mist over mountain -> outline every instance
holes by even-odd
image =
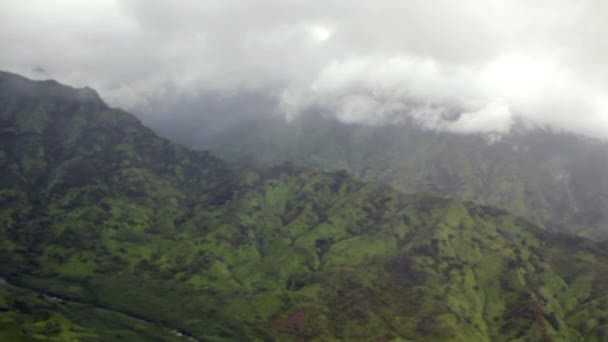
[[[85,3],[68,0],[50,3],[37,0],[26,3],[3,2],[0,6],[4,27],[0,34],[0,41],[8,52],[0,57],[0,67],[39,79],[54,78],[75,85],[96,87],[109,103],[131,110],[143,116],[165,113],[168,124],[179,114],[176,110],[157,110],[184,101],[197,102],[204,107],[204,99],[221,95],[231,100],[252,92],[272,100],[267,111],[291,118],[320,110],[345,122],[369,124],[411,120],[428,129],[460,133],[506,133],[519,124],[604,138],[608,135],[608,100],[605,32],[608,28],[602,15],[607,5],[599,0],[526,2],[522,1],[442,1],[424,5],[417,1],[293,1],[264,0],[251,3],[236,1],[182,1],[179,6],[163,1],[121,0],[96,0]]]
[[[174,126],[152,120],[147,122],[160,134],[193,148],[209,149],[229,160],[269,165],[287,161],[306,167],[326,171],[345,171],[360,180],[386,183],[406,192],[426,192],[493,205],[525,217],[551,230],[576,234],[601,240],[608,238],[608,217],[604,208],[608,205],[608,144],[603,140],[549,130],[520,127],[505,135],[487,134],[464,135],[425,129],[412,122],[371,125],[345,122],[317,113],[310,113],[294,120],[285,120],[282,116],[261,114],[244,116],[234,121],[228,121],[224,111],[238,108],[217,106],[198,117],[206,117],[199,126],[186,121],[175,121]],[[223,122],[223,126],[203,124],[206,122]]]

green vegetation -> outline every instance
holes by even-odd
[[[428,192],[442,196],[459,198],[502,208],[553,231],[574,234],[599,240],[608,239],[608,158],[608,144],[588,138],[540,130],[517,130],[497,141],[488,136],[453,134],[423,130],[410,123],[373,126],[341,123],[328,118],[306,115],[289,123],[277,116],[258,117],[240,122],[218,133],[206,134],[203,126],[200,133],[174,137],[193,147],[204,147],[229,160],[248,160],[256,163],[269,164],[290,160],[301,166],[322,171],[345,170],[358,180],[380,182],[409,193]]]
[[[119,340],[130,341],[184,341],[169,329],[122,314],[88,305],[64,301],[41,293],[37,294],[3,283],[0,287],[0,340],[5,341],[115,341]]]
[[[380,184],[357,182],[343,172],[326,173],[302,170],[288,163],[269,168],[231,166],[205,152],[193,152],[156,136],[128,113],[109,108],[94,95],[76,96],[82,93],[57,84],[32,82],[9,74],[0,74],[0,170],[0,276],[21,287],[81,303],[54,303],[7,285],[0,286],[0,337],[27,340],[36,338],[90,340],[166,340],[177,339],[164,326],[206,341],[280,340],[309,341],[605,341],[608,337],[608,257],[604,245],[581,238],[552,233],[494,207],[421,194],[407,195]]]

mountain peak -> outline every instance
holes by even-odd
[[[41,99],[50,100],[68,103],[83,104],[99,104],[107,107],[97,92],[93,89],[88,87],[80,88],[75,88],[64,85],[54,80],[33,80],[10,72],[0,71],[0,96],[21,99]]]

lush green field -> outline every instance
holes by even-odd
[[[305,341],[605,341],[608,337],[608,257],[604,245],[581,238],[552,233],[494,207],[424,194],[406,195],[382,184],[357,182],[343,172],[327,173],[303,170],[286,163],[267,169],[230,165],[205,152],[193,152],[156,136],[129,113],[107,107],[92,91],[71,89],[52,82],[33,82],[8,74],[0,74],[0,170],[0,275],[17,285],[89,305],[58,305],[5,286],[0,289],[0,336],[26,340],[37,337],[84,340],[129,340],[176,339],[160,326],[175,328],[204,341],[284,340]]]

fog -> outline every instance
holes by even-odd
[[[242,99],[250,99],[258,107],[250,113],[275,113],[291,119],[314,109],[348,122],[376,124],[411,120],[426,128],[459,133],[506,133],[515,123],[604,138],[608,136],[608,43],[605,38],[608,24],[604,18],[608,5],[601,1],[444,1],[433,2],[374,0],[281,1],[275,0],[241,1],[230,0],[184,1],[104,0],[0,1],[0,42],[4,52],[0,55],[0,69],[39,79],[53,78],[72,85],[94,87],[112,105],[132,110],[142,117],[169,124],[176,120],[201,121],[206,116],[207,100],[212,104],[238,102],[224,107],[222,114],[240,118],[237,108],[249,108]]]

